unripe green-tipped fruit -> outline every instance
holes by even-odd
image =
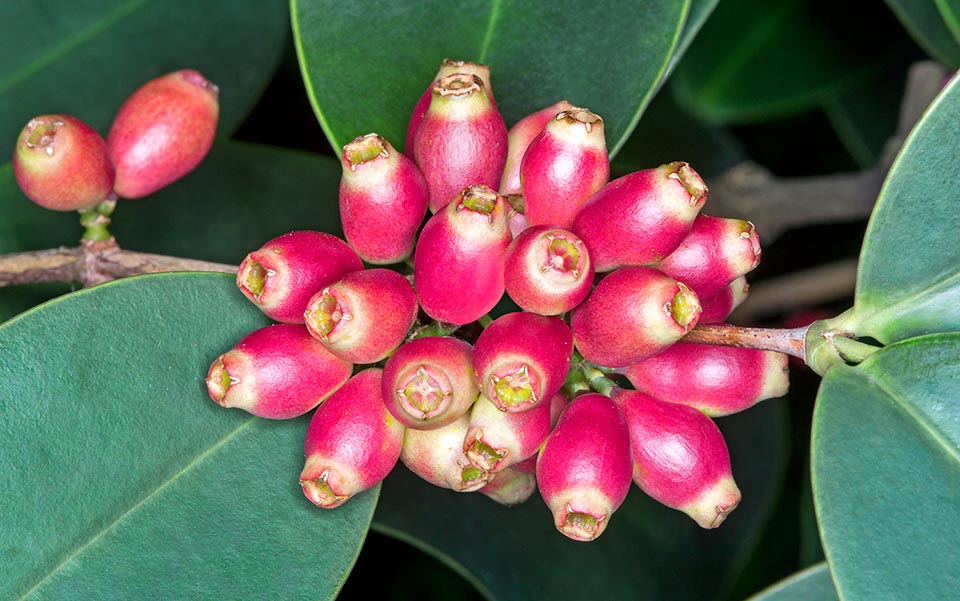
[[[305,496],[319,508],[336,508],[357,493],[370,488],[385,478],[398,461],[405,429],[387,412],[380,395],[380,382],[381,370],[372,368],[358,373],[317,409],[308,426],[304,444],[305,464],[300,476],[300,483]]]
[[[742,411],[763,400],[786,394],[789,384],[787,364],[788,356],[778,352],[741,348],[677,343],[660,353],[622,370],[636,389],[662,400],[691,406],[712,417],[727,415]]]
[[[400,459],[409,469],[431,484],[459,492],[471,492],[479,490],[485,486],[493,479],[493,475],[477,468],[469,463],[462,450],[463,442],[469,422],[469,414],[464,414],[458,419],[442,427],[429,430],[406,429]]]
[[[556,427],[547,439],[537,461],[536,477],[541,494],[554,516],[556,527],[565,535],[575,540],[592,541],[603,532],[615,510],[620,506],[628,493],[631,477],[630,439],[624,417],[611,399],[596,393],[589,393],[575,399],[567,406]]]
[[[147,82],[132,94],[124,103],[117,114],[107,138],[107,144],[111,158],[116,168],[116,180],[114,188],[118,196],[125,198],[140,198],[168,185],[192,171],[205,157],[212,145],[215,135],[219,113],[218,88],[196,70],[183,69]]]
[[[223,407],[242,409],[256,416],[272,419],[289,419],[306,413],[314,408],[347,381],[353,368],[352,364],[333,355],[307,332],[303,325],[277,324],[256,330],[245,337],[230,350],[216,359],[209,369],[206,382],[210,397]]]
[[[577,349],[589,361],[598,365],[615,368],[627,366],[659,353],[677,341],[697,324],[701,310],[697,295],[685,285],[650,267],[623,267],[602,279],[585,301],[573,310],[570,323]]]
[[[621,409],[628,425],[633,464],[633,481],[651,497],[667,506],[685,512],[703,528],[717,528],[741,501],[741,494],[732,477],[729,454],[722,434],[710,418],[694,408],[659,400],[638,391],[615,389],[613,399]]]
[[[89,125],[70,115],[55,114],[38,116],[30,120],[19,135],[13,158],[13,170],[21,190],[36,204],[52,210],[66,211],[90,208],[107,198],[113,190],[115,171],[108,154],[105,141]]]

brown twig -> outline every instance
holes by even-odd
[[[807,326],[791,329],[755,328],[724,325],[699,325],[682,337],[682,342],[697,344],[746,348],[776,351],[800,358],[805,360],[805,338]]]

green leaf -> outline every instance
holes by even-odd
[[[851,22],[862,17],[860,9],[803,0],[768,2],[764,0],[725,0],[717,8],[687,52],[684,60],[672,77],[673,91],[682,105],[706,120],[719,123],[746,123],[786,116],[814,108],[823,94],[852,89],[875,78],[895,45],[885,38],[890,26],[858,27],[856,36],[850,35]]]
[[[887,4],[919,46],[932,57],[954,69],[960,67],[960,46],[943,19],[936,5],[934,0],[886,0]]]
[[[555,530],[551,514],[537,494],[518,507],[506,508],[479,494],[463,494],[432,487],[401,466],[386,479],[373,527],[438,556],[473,582],[490,599],[694,599],[698,601],[717,597],[748,556],[768,516],[782,480],[785,461],[784,408],[776,401],[769,401],[741,414],[720,421],[730,447],[734,475],[744,495],[741,505],[718,530],[704,531],[685,515],[658,504],[634,487],[600,538],[589,543],[571,541]]]
[[[215,274],[165,274],[123,280],[62,297],[0,326],[0,354],[3,364],[0,395],[0,504],[5,512],[0,531],[0,598],[15,598],[35,594],[41,598],[333,598],[355,560],[376,504],[377,491],[369,491],[334,511],[322,512],[305,500],[297,484],[306,420],[271,422],[216,406],[205,393],[204,378],[209,364],[244,335],[268,321],[236,291],[230,276]]]
[[[718,4],[720,0],[692,0],[691,3],[689,13],[684,23],[683,29],[675,50],[670,59],[665,78],[669,76],[673,71],[703,26]]]
[[[412,108],[431,81],[444,57],[489,64],[498,105],[508,125],[564,97],[576,105],[589,107],[604,118],[608,149],[614,155],[635,125],[664,72],[686,16],[690,0],[651,0],[628,7],[612,0],[588,3],[561,0],[545,3],[504,0],[483,3],[476,0],[342,3],[331,0],[291,0],[294,34],[304,78],[315,111],[335,152],[356,136],[376,131],[401,148]]]
[[[828,94],[824,96],[822,107],[836,134],[850,155],[861,169],[867,169],[876,165],[882,154],[887,141],[896,131],[900,107],[904,89],[904,77],[902,71],[889,76],[885,76],[870,84],[844,94]]]
[[[122,3],[101,0],[64,0],[44,2],[0,2],[0,91],[0,140],[12,148],[17,134],[30,118],[43,113],[64,112],[77,116],[105,135],[118,108],[129,94],[150,79],[181,68],[195,68],[220,86],[221,132],[233,132],[254,106],[278,65],[289,30],[284,2],[277,0],[210,0],[201,5],[185,0],[126,0]]]
[[[960,174],[956,167],[960,160],[960,139],[955,134],[956,123],[960,122],[960,86],[955,80],[936,99],[909,137],[887,176],[869,224],[861,252],[854,308],[843,325],[860,336],[869,336],[886,343],[926,333],[952,331],[960,329],[960,235],[960,214],[956,206],[956,191],[960,183]]]
[[[877,352],[856,367],[841,365],[828,370],[817,398],[812,435],[812,464],[814,493],[824,547],[840,596],[849,599],[952,599],[960,588],[960,573],[956,569],[956,553],[960,545],[960,412],[957,405],[957,390],[960,383],[960,333],[924,336],[898,343]]]
[[[838,598],[826,563],[821,563],[797,573],[753,596],[749,601],[836,601]]]

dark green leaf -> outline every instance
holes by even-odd
[[[901,101],[904,89],[904,76],[902,72],[883,77],[864,87],[842,94],[828,94],[824,96],[822,107],[839,139],[860,168],[867,169],[876,165],[883,152],[886,142],[896,131]]]
[[[102,0],[37,1],[0,2],[0,142],[12,149],[18,132],[31,117],[44,113],[65,112],[84,120],[105,135],[119,106],[128,95],[149,79],[180,68],[194,67],[220,86],[221,132],[232,132],[247,115],[268,83],[280,59],[289,28],[285,3],[279,0],[213,0],[199,4],[183,0],[127,0],[121,3]]]
[[[960,326],[960,235],[960,216],[956,204],[956,191],[960,185],[960,139],[955,135],[956,125],[960,120],[960,86],[954,81],[934,102],[910,135],[888,175],[870,221],[861,253],[854,309],[842,325],[861,336],[870,336],[884,343],[930,332],[956,331]]]
[[[719,0],[692,0],[690,6],[689,13],[684,23],[683,29],[675,50],[670,59],[665,78],[672,72],[691,44],[719,2]]]
[[[68,295],[0,326],[0,470],[0,505],[5,513],[0,528],[0,598],[16,598],[32,592],[42,598],[127,599],[160,598],[332,598],[354,561],[369,524],[378,493],[372,490],[335,510],[323,513],[304,499],[296,480],[303,461],[302,448],[306,419],[271,422],[216,406],[207,396],[203,380],[211,361],[247,333],[268,321],[236,291],[230,276],[215,274],[165,274],[124,280]]]
[[[821,563],[798,573],[763,591],[749,600],[751,601],[836,601],[838,598],[826,563]]]
[[[960,46],[943,20],[934,0],[886,0],[887,4],[919,46],[931,56],[955,69],[960,67]]]
[[[889,27],[857,28],[857,36],[850,35],[850,17],[860,17],[859,8],[845,8],[835,3],[788,0],[769,2],[762,0],[725,0],[717,8],[688,51],[682,64],[673,75],[673,91],[682,104],[703,118],[714,122],[743,123],[790,115],[815,107],[823,94],[855,88],[877,76],[885,59],[896,45],[884,38]]]
[[[335,151],[354,138],[374,130],[401,148],[412,107],[431,81],[444,57],[489,64],[498,105],[508,125],[564,97],[576,105],[589,107],[604,118],[608,149],[615,154],[634,126],[664,72],[691,0],[655,0],[627,5],[610,0],[586,4],[567,0],[544,3],[510,0],[483,3],[477,0],[343,3],[330,0],[290,0],[294,31],[304,77],[316,112]]]
[[[827,371],[817,401],[812,432],[812,463],[814,494],[826,554],[840,595],[849,599],[945,599],[954,597],[960,588],[960,574],[956,569],[956,552],[960,545],[960,412],[957,405],[957,391],[960,384],[960,333],[919,337],[886,347],[855,367],[840,365]]]
[[[384,482],[380,505],[375,516],[374,528],[434,553],[473,580],[488,597],[499,599],[709,599],[719,594],[727,579],[733,578],[754,545],[757,530],[764,525],[781,482],[785,460],[783,443],[784,413],[777,401],[768,401],[745,413],[720,420],[731,452],[734,474],[743,493],[743,503],[718,530],[703,531],[684,515],[656,503],[634,487],[623,506],[612,517],[609,525],[598,540],[586,544],[569,540],[556,531],[549,511],[537,494],[519,507],[505,508],[479,494],[461,494],[435,488],[400,467]]]

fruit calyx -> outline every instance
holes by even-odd
[[[668,171],[667,177],[678,181],[690,195],[690,206],[694,206],[701,202],[707,195],[708,189],[705,183],[699,175],[690,167],[688,163],[681,161],[677,161],[664,165]]]
[[[491,388],[492,398],[501,409],[518,408],[527,405],[536,405],[539,400],[534,387],[534,383],[530,375],[527,365],[523,364],[519,369],[502,376],[491,375]]]
[[[448,379],[441,374],[430,374],[424,366],[420,366],[417,370],[396,392],[398,397],[410,414],[425,420],[443,412],[449,404],[452,398],[452,386]]]
[[[558,113],[555,118],[556,121],[564,121],[572,125],[578,124],[582,124],[586,133],[590,133],[594,125],[599,122],[602,126],[603,122],[601,117],[588,109],[579,107],[565,110]]]
[[[375,160],[379,157],[386,158],[390,157],[383,137],[377,134],[371,133],[356,139],[343,147],[342,155],[352,171],[356,171],[358,166]]]
[[[304,493],[311,502],[320,507],[334,507],[346,501],[349,497],[336,494],[328,483],[329,470],[324,470],[319,477],[311,479],[301,479],[300,484]]]
[[[678,281],[678,292],[670,302],[664,305],[664,309],[673,320],[679,325],[684,328],[685,332],[689,330],[692,325],[696,325],[698,318],[702,311],[698,297],[689,287]]]

